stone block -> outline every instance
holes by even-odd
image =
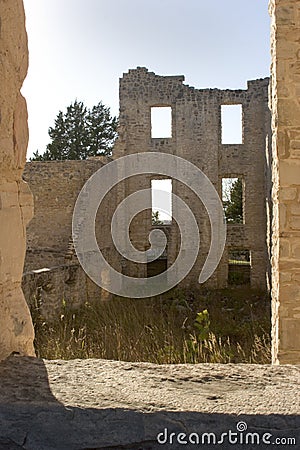
[[[284,60],[291,60],[295,58],[296,58],[299,48],[296,43],[291,42],[283,39],[284,40],[281,40],[280,44],[277,48],[277,54],[278,58],[282,58]],[[280,89],[278,93],[281,98],[281,91]]]
[[[292,274],[292,279],[295,284],[300,285],[300,270],[296,271],[295,270]],[[300,256],[297,257],[300,259]]]
[[[300,347],[300,337],[299,318],[285,318],[280,320],[281,325],[279,334],[280,338],[280,347],[286,351],[293,350],[298,350]]]
[[[285,284],[287,284],[291,282],[292,280],[292,274],[288,272],[280,272],[279,277],[280,283]]]
[[[294,230],[300,230],[300,216],[292,216],[290,219],[290,227]]]
[[[291,161],[283,160],[285,161],[280,161],[279,166],[279,174],[281,187],[290,187],[293,185],[299,186],[300,184],[300,160],[298,161]]]
[[[0,309],[6,313],[0,316],[0,327],[1,331],[0,336],[0,359],[3,359],[10,355],[13,351],[20,353],[22,355],[34,356],[35,354],[33,345],[34,333],[30,316],[29,310],[20,286],[16,282],[14,285],[10,284],[2,286],[0,284]]]
[[[298,117],[300,113],[300,106],[296,99],[288,99],[282,98],[278,103],[278,126],[293,126],[295,123],[295,117]],[[294,68],[293,71],[299,70],[295,68]],[[296,63],[292,65],[294,67]],[[299,69],[300,71],[300,63],[299,65]]]
[[[300,291],[298,285],[294,283],[291,283],[286,286],[282,287],[280,287],[280,293],[282,297],[283,301],[280,306],[280,308],[286,308],[291,310],[292,311],[294,307],[299,306],[300,296]],[[285,267],[286,268],[280,269],[287,272],[288,270],[292,275],[293,273],[293,269],[294,269],[292,264],[290,264]]]
[[[291,252],[293,257],[299,259],[300,261],[300,237],[298,240],[299,242],[292,244],[292,250]]]
[[[287,220],[287,208],[285,204],[281,203],[279,206],[279,220],[280,230],[284,230],[286,228]]]
[[[294,187],[282,187],[280,190],[280,198],[279,196],[280,201],[293,200],[296,198],[297,193],[297,189]]]
[[[289,25],[287,26],[295,25],[296,21],[295,20],[296,16],[295,15],[295,11],[294,6],[289,5],[285,5],[283,6],[277,6],[276,11],[276,21],[277,25]]]
[[[296,203],[291,204],[290,209],[292,215],[300,215],[300,204],[295,202]]]

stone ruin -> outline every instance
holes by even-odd
[[[266,291],[270,285],[270,234],[271,200],[270,112],[268,106],[268,93],[269,79],[249,81],[247,90],[195,89],[183,84],[184,76],[158,76],[144,68],[128,71],[120,81],[120,97],[119,138],[113,150],[113,158],[141,152],[163,152],[182,157],[192,162],[208,176],[222,198],[222,180],[232,177],[241,178],[243,185],[243,223],[228,224],[226,248],[217,270],[205,285],[211,288],[222,288],[228,285],[229,256],[231,251],[248,252],[251,256],[251,270],[249,274],[249,285]],[[42,308],[44,313],[55,314],[61,302],[56,293],[61,292],[76,304],[103,293],[89,282],[78,282],[84,275],[70,252],[72,217],[75,202],[82,187],[89,177],[111,158],[94,159],[83,161],[65,161],[31,162],[26,165],[24,176],[34,195],[35,215],[28,227],[27,250],[23,287],[29,302],[38,288],[43,299]],[[128,179],[117,189],[112,189],[104,206],[100,207],[97,232],[99,246],[117,268],[129,276],[142,277],[161,271],[172,265],[177,257],[180,235],[176,223],[152,226],[151,209],[139,214],[130,227],[131,239],[138,249],[147,250],[149,232],[154,228],[162,228],[168,240],[167,249],[160,259],[146,264],[135,264],[120,256],[110,256],[115,253],[111,237],[111,219],[119,201],[137,190],[150,188],[152,180],[158,176],[145,175]],[[184,200],[194,213],[201,231],[201,252],[191,272],[179,285],[186,287],[196,285],[210,245],[210,224],[202,203],[188,188],[177,180],[172,180],[172,191]],[[223,144],[221,133],[221,115],[222,105],[241,105],[243,126],[242,144]],[[158,105],[169,108],[172,116],[171,137],[166,138],[151,137],[151,110]],[[67,267],[71,264],[77,275],[73,279],[73,290],[68,288],[72,284]],[[45,272],[35,271],[45,267],[49,268]],[[193,241],[192,231],[188,238]]]
[[[300,52],[299,48],[300,2],[291,0],[271,0],[269,6],[271,18],[271,55],[272,59],[271,72],[271,91],[270,95],[272,118],[272,153],[273,157],[272,172],[272,194],[273,210],[272,233],[272,333],[273,363],[300,363],[300,357],[300,241],[300,104],[299,100],[300,84]]]
[[[208,287],[222,287],[227,284],[229,252],[233,250],[248,251],[251,255],[250,285],[264,289],[270,288],[270,272],[272,272],[272,330],[274,363],[299,363],[300,342],[299,325],[300,224],[299,195],[300,138],[299,109],[299,54],[297,43],[299,32],[299,1],[276,0],[270,1],[272,53],[272,73],[268,106],[268,79],[249,81],[247,90],[198,90],[185,85],[183,76],[161,77],[142,68],[129,71],[120,81],[120,123],[119,138],[114,149],[114,157],[142,151],[167,152],[190,160],[207,174],[220,194],[223,177],[242,178],[244,195],[243,223],[229,225],[226,249],[218,269],[208,283]],[[27,70],[27,49],[22,0],[13,0],[16,8],[11,8],[6,0],[0,3],[1,31],[1,97],[0,150],[2,179],[0,192],[1,250],[1,311],[0,358],[4,358],[12,352],[33,355],[33,331],[28,310],[20,287],[25,250],[25,227],[32,213],[32,198],[26,183],[21,179],[27,144],[27,120],[25,103],[20,94],[20,89]],[[26,270],[37,269],[45,266],[56,267],[56,277],[62,278],[65,285],[82,286],[83,282],[78,283],[76,261],[71,264],[73,253],[70,247],[71,219],[74,202],[81,187],[91,174],[106,161],[92,160],[84,162],[64,162],[32,163],[27,166],[25,176],[34,192],[36,213],[28,229],[28,246]],[[150,186],[151,177],[138,178],[124,182],[123,190],[111,194],[100,228],[96,232],[101,234],[102,251],[116,268],[127,274],[141,276],[162,268],[126,264],[114,256],[109,236],[111,215],[118,201],[137,189]],[[223,144],[221,138],[221,106],[234,104],[243,106],[243,135],[241,144]],[[172,188],[190,204],[200,222],[204,245],[203,250],[185,283],[192,284],[201,267],[210,237],[209,223],[204,217],[202,207],[184,186],[174,182]],[[151,108],[164,106],[171,109],[172,121],[171,136],[166,138],[151,137]],[[144,251],[148,233],[152,226],[150,212],[145,211],[132,224],[133,243]],[[166,267],[171,264],[176,256],[178,237],[176,227],[164,226],[169,240],[167,252],[164,256]],[[51,275],[44,287],[44,294],[50,292],[53,302],[53,279]],[[28,278],[35,280],[37,275],[29,271]],[[93,286],[89,285],[87,292],[93,292]]]
[[[270,288],[271,174],[270,135],[270,111],[268,105],[268,93],[269,79],[249,81],[247,90],[194,89],[184,84],[184,76],[158,76],[143,67],[128,71],[120,81],[120,99],[119,138],[113,150],[113,158],[141,152],[164,152],[184,158],[199,167],[210,179],[222,198],[222,182],[230,177],[241,178],[243,186],[243,223],[227,224],[227,241],[221,262],[213,275],[204,285],[211,288],[223,288],[228,286],[230,253],[234,251],[247,252],[251,258],[251,266],[241,265],[240,269],[249,269],[248,280],[251,287],[265,290]],[[48,318],[57,316],[63,299],[75,307],[89,299],[104,298],[104,292],[91,282],[79,265],[72,248],[72,218],[75,202],[82,187],[89,177],[112,158],[102,158],[83,161],[56,161],[27,163],[24,174],[34,196],[35,214],[28,227],[27,234],[27,249],[23,287],[28,303],[38,297],[42,314]],[[97,220],[96,230],[99,246],[110,262],[117,270],[132,277],[146,277],[164,270],[172,265],[177,258],[180,239],[180,233],[175,221],[159,226],[152,224],[151,210],[140,213],[130,225],[131,240],[138,249],[145,251],[149,245],[148,236],[153,228],[159,228],[165,233],[168,241],[166,250],[160,258],[146,264],[135,264],[117,254],[111,239],[111,219],[119,202],[137,190],[150,188],[152,180],[159,177],[149,175],[126,179],[119,188],[110,190],[105,205],[101,205]],[[208,216],[202,204],[192,191],[177,180],[172,180],[172,191],[185,201],[196,217],[201,233],[201,252],[191,272],[180,284],[181,288],[197,286],[199,275],[209,249],[211,234]],[[223,105],[239,105],[242,110],[242,144],[222,144],[221,110]],[[170,109],[171,121],[171,136],[167,138],[152,137],[151,112],[158,104]],[[193,234],[190,230],[189,240],[193,241]]]
[[[0,231],[0,360],[15,352],[25,355],[34,355],[33,341],[34,333],[29,310],[21,288],[21,282],[26,246],[26,227],[33,214],[33,199],[27,183],[22,180],[22,173],[25,165],[28,140],[27,113],[26,103],[20,92],[28,67],[28,54],[23,1],[0,1],[0,56],[1,60],[0,71]]]
[[[226,245],[221,262],[215,272],[205,285],[211,288],[222,288],[227,286],[228,280],[229,255],[231,251],[238,250],[249,252],[251,256],[251,270],[249,282],[251,286],[265,290],[269,284],[269,225],[266,212],[270,210],[270,183],[267,174],[271,175],[270,166],[270,112],[268,106],[268,79],[249,81],[247,90],[196,89],[185,85],[183,76],[158,76],[144,68],[139,68],[126,73],[120,81],[120,134],[114,149],[114,156],[118,157],[145,151],[169,153],[186,159],[201,169],[209,178],[222,199],[222,182],[229,178],[238,178],[242,180],[243,188],[243,223],[228,224]],[[195,285],[208,252],[211,239],[211,232],[208,217],[202,204],[188,188],[177,180],[172,180],[172,192],[182,198],[192,211],[199,225],[201,244],[199,256],[192,270],[181,284],[186,286]],[[222,144],[222,127],[221,112],[224,105],[233,105],[240,106],[242,111],[242,135],[240,144]],[[160,107],[169,108],[171,117],[170,137],[154,137],[151,116],[152,110]],[[131,225],[131,238],[138,245],[146,242],[151,230],[151,212],[147,211]],[[173,224],[162,227],[168,234],[168,246],[165,258],[165,267],[171,266],[177,257],[180,235],[178,228]],[[136,190],[150,188],[152,180],[160,177],[150,175],[126,180],[123,197]],[[147,276],[147,269],[156,273],[159,269],[158,262],[153,262],[145,266],[137,268],[135,276]],[[189,239],[194,240],[191,233]],[[127,270],[132,273],[133,268]]]

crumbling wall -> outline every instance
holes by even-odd
[[[128,71],[120,81],[120,100],[119,137],[114,149],[114,158],[130,154],[148,151],[170,153],[184,158],[192,162],[208,176],[221,197],[222,178],[239,177],[243,179],[244,191],[244,224],[228,224],[227,242],[221,264],[206,285],[214,288],[225,287],[227,283],[229,259],[229,251],[233,249],[248,250],[251,254],[251,286],[266,289],[269,267],[267,236],[268,224],[266,210],[266,200],[269,187],[266,175],[268,167],[268,143],[270,132],[270,112],[268,106],[268,79],[249,81],[247,90],[195,89],[183,84],[184,76],[158,76],[143,67]],[[27,163],[24,176],[33,191],[35,203],[35,216],[28,228],[26,271],[65,264],[71,237],[71,227],[74,204],[81,188],[90,176],[104,164],[96,159],[89,161],[59,161]],[[117,204],[130,194],[144,188],[150,188],[152,179],[158,177],[154,175],[130,177],[109,192],[105,204],[100,207],[96,227],[99,247],[108,257],[113,266],[129,276],[147,277],[147,264],[137,264],[121,257],[115,249],[111,237],[111,219]],[[183,282],[185,286],[196,284],[210,247],[210,225],[208,216],[202,203],[188,187],[173,179],[173,192],[186,202],[195,215],[201,235],[201,250],[195,265]],[[240,104],[243,110],[243,144],[223,144],[221,138],[221,105]],[[172,107],[172,138],[151,138],[151,106],[166,105]],[[135,216],[130,226],[130,235],[132,242],[138,249],[143,251],[149,248],[149,234],[152,228],[151,211],[147,210]],[[163,227],[168,237],[167,265],[171,266],[177,257],[180,244],[180,232],[174,220],[172,225]]]
[[[273,287],[272,292],[272,354],[274,363],[300,363],[300,357],[300,208],[300,104],[299,100],[300,92],[300,52],[299,48],[300,28],[300,0],[271,0],[269,5],[271,18],[272,86],[271,93],[272,115],[272,127],[273,135],[272,139],[273,161],[273,200],[274,208],[272,262]]]
[[[102,160],[96,160],[78,161],[59,161],[37,162],[27,163],[25,168],[23,177],[29,184],[34,197],[35,210],[35,214],[28,227],[27,234],[27,250],[25,264],[25,272],[46,267],[50,268],[54,266],[63,265],[66,261],[71,243],[72,229],[72,217],[75,203],[78,195],[84,184],[90,176],[103,166]]]
[[[111,159],[103,157],[81,161],[63,161],[31,162],[26,164],[24,177],[28,182],[33,193],[35,208],[35,214],[27,229],[27,249],[25,263],[25,271],[23,277],[23,287],[26,300],[31,307],[37,306],[43,317],[50,319],[60,314],[63,303],[72,310],[87,301],[97,301],[110,299],[110,295],[91,281],[79,264],[72,241],[72,221],[74,206],[80,191],[87,180],[106,163]],[[95,227],[98,245],[107,260],[118,270],[118,254],[114,249],[111,237],[110,227],[112,215],[116,207],[116,198],[115,191],[111,192],[101,204],[96,218]]]
[[[228,224],[227,243],[222,260],[217,270],[206,285],[213,287],[223,287],[227,285],[228,263],[228,250],[233,249],[249,250],[251,254],[251,286],[266,289],[269,269],[267,234],[266,202],[268,185],[266,180],[267,158],[266,142],[268,142],[270,133],[270,113],[268,105],[268,78],[248,82],[248,88],[244,90],[196,89],[183,84],[184,76],[159,76],[142,67],[125,73],[120,81],[120,135],[114,150],[115,157],[146,151],[170,153],[184,158],[195,164],[208,176],[221,197],[221,188],[222,178],[231,177],[241,177],[244,182],[244,224]],[[210,226],[208,217],[202,204],[185,185],[173,180],[173,192],[183,199],[190,207],[196,217],[201,235],[201,249],[197,262],[184,283],[196,283],[198,277],[207,255],[210,243]],[[221,133],[221,105],[242,104],[243,116],[243,144],[222,144]],[[172,138],[151,138],[151,107],[168,106],[172,108]],[[146,249],[148,235],[151,230],[151,214],[146,212],[131,225],[131,237],[140,245],[143,241]],[[176,260],[180,240],[179,230],[172,223],[168,251],[168,266]],[[150,188],[151,180],[158,177],[150,176],[139,179],[127,179],[124,188],[124,197],[140,188]],[[145,275],[145,268],[140,267],[140,275]],[[141,228],[141,219],[147,224]]]
[[[28,60],[27,38],[25,27],[25,18],[22,0],[0,0],[0,7],[0,161],[0,306],[0,360],[6,357],[13,352],[17,352],[23,355],[34,355],[33,341],[34,333],[29,311],[21,287],[21,281],[25,254],[26,226],[32,215],[33,209],[32,196],[27,184],[22,180],[22,172],[25,164],[28,139],[27,116],[26,102],[20,93],[22,84],[27,72]]]
[[[55,320],[66,310],[70,311],[75,310],[83,304],[87,302],[92,302],[104,300],[108,300],[110,297],[94,283],[90,279],[85,273],[80,265],[78,264],[67,264],[54,267],[35,270],[24,273],[22,280],[22,287],[25,297],[30,308],[37,316],[37,314],[44,319]]]

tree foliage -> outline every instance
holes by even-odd
[[[231,186],[229,196],[229,200],[222,202],[224,203],[224,207],[226,219],[228,223],[243,223],[243,192],[242,179],[238,178]]]
[[[152,225],[163,225],[163,221],[161,221],[159,215],[159,211],[152,211]]]
[[[117,118],[110,115],[110,109],[101,102],[89,109],[81,102],[76,100],[68,106],[66,112],[59,111],[55,121],[54,127],[50,127],[48,131],[51,141],[47,146],[46,151],[42,154],[36,151],[30,161],[65,160],[76,160],[85,159],[91,156],[110,155],[117,135]]]

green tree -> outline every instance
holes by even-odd
[[[242,179],[238,178],[231,186],[229,196],[229,200],[222,202],[224,203],[224,207],[226,219],[228,223],[243,223],[243,192]]]
[[[159,215],[159,211],[152,211],[152,225],[163,225],[163,223],[160,219]]]
[[[33,154],[31,161],[64,160],[76,160],[85,159],[91,156],[107,155],[111,154],[112,148],[117,135],[116,129],[118,120],[110,115],[110,109],[106,107],[100,102],[91,109],[87,109],[83,103],[76,100],[68,106],[66,112],[59,111],[55,121],[54,127],[50,127],[48,133],[52,141],[47,145],[45,153],[41,154],[37,151]]]
[[[111,117],[109,108],[104,106],[101,101],[88,112],[87,119],[88,132],[89,156],[92,155],[111,154],[111,152],[116,136],[117,121],[116,117]]]

